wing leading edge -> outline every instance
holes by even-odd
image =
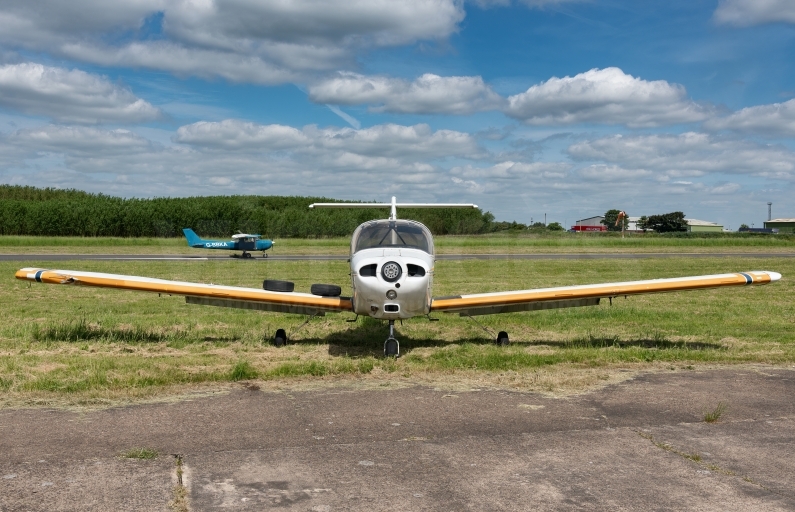
[[[51,270],[36,268],[22,268],[14,275],[18,279],[43,283],[110,288],[186,296],[186,303],[301,314],[318,315],[327,312],[353,311],[350,299],[342,297],[322,297],[304,293],[273,292],[249,288],[193,283],[124,275],[64,270]]]
[[[601,299],[619,296],[713,288],[727,286],[740,286],[768,284],[781,278],[781,273],[767,271],[753,271],[738,273],[611,283],[489,293],[434,298],[431,307],[431,312],[458,313],[462,316],[468,316],[571,307],[598,305]]]

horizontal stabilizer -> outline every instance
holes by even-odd
[[[477,209],[478,205],[465,203],[397,203],[396,199],[393,195],[391,203],[314,203],[308,206],[310,209],[319,208],[390,208],[390,220],[397,220],[397,207],[406,208],[464,208]]]

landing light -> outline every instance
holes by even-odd
[[[392,300],[396,299],[397,295],[396,291],[394,290],[390,290],[386,292],[386,297],[390,300]]]

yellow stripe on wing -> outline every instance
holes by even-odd
[[[751,284],[765,284],[778,280],[781,276],[777,272],[759,271],[749,272],[640,281],[575,286],[466,295],[433,299],[431,311],[455,312],[530,303],[553,302],[576,305],[578,299],[592,299],[628,295],[712,288],[727,286],[743,286]],[[516,309],[506,309],[507,312]]]
[[[14,275],[18,279],[51,284],[66,284],[159,293],[215,299],[222,299],[280,305],[326,311],[352,311],[352,304],[349,299],[338,297],[322,297],[304,293],[276,292],[247,288],[173,281],[143,277],[65,270],[51,270],[36,268],[22,268]]]

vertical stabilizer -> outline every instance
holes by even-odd
[[[184,235],[188,241],[188,245],[192,247],[196,247],[197,246],[202,247],[204,242],[192,229],[188,228],[184,228],[183,231]]]

